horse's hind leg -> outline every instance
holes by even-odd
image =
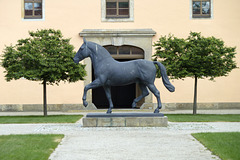
[[[157,98],[158,106],[155,110],[154,113],[159,113],[159,109],[163,108],[162,107],[160,96],[160,93],[154,84],[149,84],[147,85],[150,90],[155,96]]]
[[[142,84],[144,83],[139,83],[139,86],[142,92],[142,93],[139,97],[135,98],[132,104],[132,108],[136,108],[137,103],[143,98],[149,95],[148,89],[147,89],[146,85]]]
[[[109,102],[109,108],[107,112],[107,113],[111,113],[112,112],[113,104],[111,97],[111,87],[109,86],[104,86],[105,93],[107,98]]]

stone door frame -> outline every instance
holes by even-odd
[[[118,46],[127,45],[135,46],[140,48],[144,50],[144,59],[147,60],[151,60],[152,54],[152,37],[157,33],[151,29],[117,29],[119,30],[111,29],[84,29],[83,31],[79,33],[80,37],[85,37],[87,41],[91,41],[101,45],[103,46],[110,45]],[[84,86],[92,82],[92,67],[90,58],[88,58],[83,61],[86,65],[87,76],[85,78],[84,82]],[[150,91],[150,94],[146,97],[145,98],[145,103],[143,104],[141,108],[153,108],[152,98],[152,94]],[[87,102],[91,105],[93,105],[92,100],[92,90],[89,90],[87,96]]]

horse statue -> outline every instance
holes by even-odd
[[[103,86],[107,98],[109,103],[109,108],[106,113],[112,113],[113,103],[111,97],[111,86],[121,86],[130,84],[134,83],[138,83],[142,92],[142,93],[139,97],[135,98],[132,104],[132,108],[136,108],[136,104],[143,98],[149,95],[148,89],[154,94],[157,99],[158,104],[156,109],[155,109],[154,113],[158,113],[162,106],[160,98],[160,93],[154,84],[155,79],[156,75],[156,69],[155,64],[157,64],[160,69],[162,77],[163,83],[167,89],[171,92],[175,92],[175,87],[170,83],[164,65],[159,62],[155,61],[149,61],[141,59],[142,60],[135,60],[124,62],[119,62],[113,59],[109,52],[103,47],[98,44],[88,41],[87,42],[84,37],[84,42],[76,54],[73,59],[75,63],[78,63],[84,59],[90,57],[93,65],[95,78],[97,78],[93,82],[85,86],[84,93],[82,98],[84,107],[85,106],[86,108],[88,104],[86,100],[87,90]]]

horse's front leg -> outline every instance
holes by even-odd
[[[83,98],[82,96],[83,104],[86,108],[88,104],[86,100],[87,91],[90,89],[92,89],[102,86],[102,85],[99,79],[95,79],[93,82],[85,86],[84,91]]]
[[[104,91],[105,89],[106,96],[109,102],[109,108],[107,112],[108,114],[112,113],[113,103],[111,97],[111,87],[109,86],[104,86]]]

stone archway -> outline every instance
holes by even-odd
[[[152,37],[157,33],[151,29],[128,29],[130,30],[123,29],[117,30],[95,29],[84,29],[79,35],[86,38],[86,40],[94,42],[99,44],[103,46],[113,46],[117,47],[122,46],[135,46],[141,48],[144,52],[144,56],[143,58],[147,60],[151,60],[152,52]],[[92,80],[92,68],[91,61],[89,58],[84,60],[84,63],[88,65],[86,65],[87,76],[84,82],[85,85],[89,84]],[[151,108],[153,107],[152,100],[152,94],[148,94],[150,95],[145,98],[145,103],[141,106],[147,108]],[[90,89],[87,96],[87,100],[91,105],[92,103],[92,92]]]

